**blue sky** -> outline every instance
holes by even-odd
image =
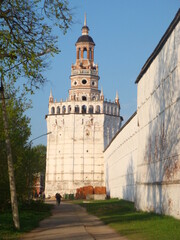
[[[54,97],[59,102],[61,98],[65,100],[68,96],[68,91],[70,87],[70,81],[69,77],[71,72],[71,64],[76,62],[76,51],[75,44],[78,38],[81,34],[81,29],[84,22],[84,14],[86,11],[87,17],[87,24],[90,30],[89,34],[93,39],[95,43],[95,61],[99,66],[99,74],[100,78],[99,85],[99,89],[103,88],[105,98],[114,100],[117,90],[119,95],[121,108],[121,116],[123,116],[125,123],[128,119],[136,110],[137,87],[135,81],[142,67],[158,43],[173,19],[180,6],[179,0],[110,0],[71,0],[70,3],[72,8],[74,25],[73,23],[66,36],[56,29],[55,32],[59,37],[59,46],[61,53],[50,60],[50,65],[45,74],[48,81],[40,90],[36,91],[32,98],[33,108],[27,111],[27,115],[31,118],[31,123],[32,133],[30,140],[35,138],[47,132],[45,116],[48,112],[48,101],[51,88]],[[42,144],[46,145],[46,136],[33,141],[33,145]]]

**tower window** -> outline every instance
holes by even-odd
[[[93,114],[93,106],[91,104],[89,107],[89,113],[92,114]]]
[[[82,101],[86,101],[87,99],[87,97],[86,96],[82,96]]]
[[[55,114],[55,108],[53,106],[51,109],[51,114]]]
[[[71,113],[71,105],[69,105],[68,108],[68,113]]]
[[[85,80],[84,78],[82,81],[82,84],[86,84],[87,82],[86,78]]]
[[[77,104],[75,107],[75,113],[79,113],[79,106]]]
[[[58,105],[57,110],[57,114],[60,114],[60,107]]]
[[[84,104],[82,107],[82,114],[85,114],[86,112],[86,106]]]
[[[83,50],[83,59],[87,59],[87,49],[85,47]]]
[[[74,85],[77,85],[77,81],[74,81]]]
[[[66,112],[66,107],[64,105],[62,108],[62,113],[65,114]]]
[[[92,80],[92,86],[96,85],[95,84],[94,80],[93,82]]]
[[[96,113],[100,113],[100,106],[98,104],[96,107]]]

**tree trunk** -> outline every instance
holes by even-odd
[[[4,127],[5,137],[7,156],[8,167],[9,181],[10,186],[11,204],[13,217],[14,225],[16,229],[20,229],[19,217],[18,208],[17,198],[16,193],[15,180],[14,173],[13,160],[12,155],[11,146],[8,129],[8,121],[6,111],[6,106],[5,102],[4,91],[3,86],[1,81],[1,86],[0,90],[2,98],[2,107],[3,123]]]

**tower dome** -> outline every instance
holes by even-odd
[[[79,37],[76,43],[76,44],[79,43],[83,43],[87,42],[85,43],[90,43],[94,45],[95,45],[94,41],[93,41],[92,37],[91,37],[88,35],[89,29],[87,25],[86,15],[85,13],[84,26],[82,28],[82,36]]]
[[[79,37],[76,43],[86,42],[91,43],[95,45],[93,40],[92,37],[91,37],[88,35],[83,35]]]

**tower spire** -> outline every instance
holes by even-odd
[[[52,95],[52,89],[50,89],[50,97],[54,97]]]
[[[116,96],[115,101],[119,106],[119,98],[118,91],[116,91]]]
[[[49,102],[53,102],[54,101],[52,93],[52,89],[50,89],[50,91]]]
[[[116,99],[119,99],[118,91],[116,91]]]
[[[87,26],[87,19],[86,14],[85,12],[84,22],[84,26]]]
[[[85,12],[84,21],[84,26],[82,28],[82,35],[88,35],[89,27],[88,29],[87,22],[87,17]]]
[[[104,100],[103,87],[101,87],[101,90],[100,99],[104,101]]]

